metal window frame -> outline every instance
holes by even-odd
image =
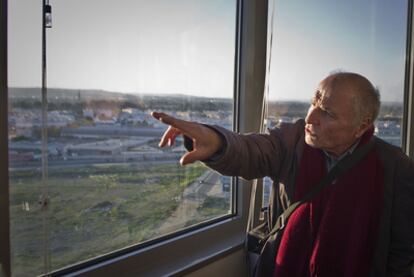
[[[0,39],[1,43],[0,50],[0,154],[0,222],[0,272],[0,276],[11,276],[10,244],[10,233],[9,228],[10,224],[9,215],[9,209],[8,160],[8,118],[7,67],[7,0],[2,0],[0,4]]]
[[[413,45],[414,37],[414,31],[413,26],[414,22],[413,9],[413,1],[408,1],[407,16],[407,33],[406,56],[405,79],[405,84],[404,88],[405,92],[404,99],[404,119],[403,144],[403,148],[408,156],[412,159],[414,159],[414,43]]]

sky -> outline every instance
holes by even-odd
[[[47,49],[48,87],[83,89],[99,89],[129,93],[175,93],[214,97],[233,97],[235,37],[236,0],[50,0],[53,12],[53,28],[47,30]],[[275,1],[270,0],[269,21],[274,10],[273,27],[273,40],[269,78],[269,98],[275,100],[308,100],[320,80],[335,69],[357,72],[366,76],[379,88],[384,101],[401,101],[403,92],[407,0],[350,0],[346,1],[320,0],[305,0]],[[41,86],[41,1],[14,0],[9,2],[9,86]]]
[[[318,83],[330,73],[337,70],[356,72],[366,76],[380,91],[383,101],[402,101],[404,77],[407,10],[407,0],[398,0],[394,1],[384,0],[349,0],[345,1],[321,0],[305,1],[292,0],[290,1],[276,1],[273,23],[273,45],[271,54],[270,89],[269,98],[290,100],[293,94],[298,99],[309,100]],[[273,11],[273,5],[270,10]]]

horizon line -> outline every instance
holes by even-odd
[[[82,89],[76,88],[69,88],[51,87],[46,88],[49,89],[61,90],[80,91],[101,91],[105,93],[109,93],[125,95],[130,95],[137,96],[141,95],[150,96],[164,96],[187,97],[196,97],[201,98],[216,99],[231,100],[234,98],[228,97],[208,96],[183,93],[163,92],[165,93],[151,92],[128,92],[112,91],[103,89],[89,88]],[[305,103],[309,103],[310,99],[284,99],[286,98],[279,99],[271,98],[268,102],[290,102]],[[41,87],[29,86],[9,86],[8,89],[42,89]],[[397,103],[402,104],[404,100],[385,100],[380,103]]]

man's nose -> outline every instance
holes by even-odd
[[[308,124],[315,124],[315,125],[319,124],[319,116],[318,107],[312,105],[309,109],[307,115],[305,119],[305,122]]]

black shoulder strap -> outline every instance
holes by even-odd
[[[337,178],[342,174],[358,163],[373,147],[375,143],[373,136],[369,141],[369,142],[362,146],[356,149],[352,154],[347,156],[337,163],[329,172],[318,184],[314,186],[312,190],[301,199],[296,202],[291,204],[277,219],[275,225],[272,229],[269,235],[271,235],[275,233],[279,230],[284,228],[285,223],[294,211],[302,204],[312,199],[316,195],[325,187],[333,182]]]

